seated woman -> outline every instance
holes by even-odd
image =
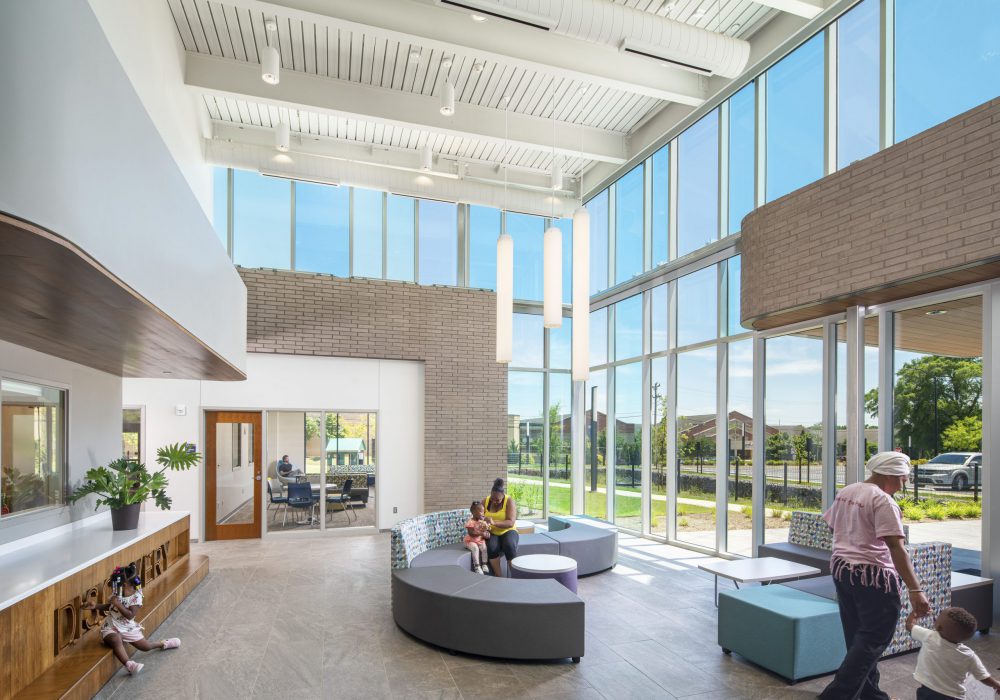
[[[492,572],[497,577],[501,576],[500,559],[501,552],[509,562],[517,556],[517,548],[519,536],[515,528],[516,516],[516,505],[514,499],[505,494],[505,484],[503,478],[497,478],[494,482],[489,498],[484,501],[485,517],[490,526],[491,536],[486,540],[487,546],[487,555]]]

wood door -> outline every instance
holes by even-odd
[[[233,412],[205,411],[205,539],[212,540],[260,538],[262,526],[262,412]]]

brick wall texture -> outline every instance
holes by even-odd
[[[239,269],[248,293],[248,352],[422,361],[425,368],[424,443],[424,505],[426,512],[461,507],[486,495],[493,479],[506,474],[507,368],[495,361],[495,294],[486,291],[373,280],[335,278],[327,275],[273,270]]]
[[[835,312],[853,304],[891,300],[995,277],[1000,256],[1000,99],[995,99],[749,213],[742,223],[742,318],[744,325],[764,328]]]

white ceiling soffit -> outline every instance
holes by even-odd
[[[662,61],[665,68],[678,67],[705,75],[715,74],[730,78],[739,76],[746,66],[750,51],[749,42],[607,0],[423,0],[435,5],[464,12],[485,12],[484,17],[513,22],[642,57]],[[548,38],[539,36],[539,42],[547,42]]]

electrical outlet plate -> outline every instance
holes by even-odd
[[[398,513],[398,507],[394,506],[393,508],[393,512],[394,514]]]

